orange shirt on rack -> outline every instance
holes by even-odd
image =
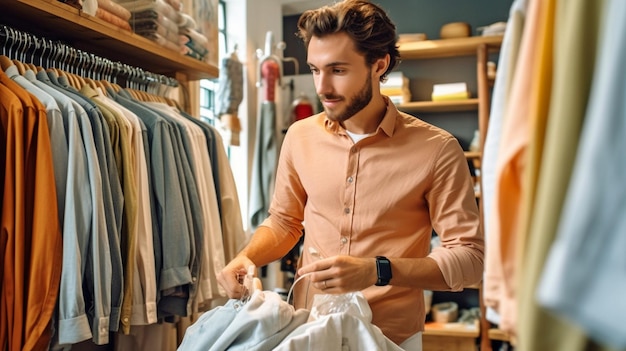
[[[61,231],[58,214],[51,148],[45,109],[41,103],[0,71],[0,85],[2,89],[2,111],[0,115],[4,129],[1,162],[4,168],[2,188],[2,210],[0,247],[3,266],[0,305],[0,320],[3,326],[0,331],[0,346],[5,350],[46,350],[51,338],[50,324],[57,298],[61,274],[62,246]]]

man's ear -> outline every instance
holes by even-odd
[[[373,71],[374,75],[379,78],[385,73],[390,63],[390,55],[386,53],[385,57],[376,60],[374,64]]]

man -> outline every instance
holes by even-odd
[[[309,274],[308,283],[295,286],[294,303],[296,308],[311,307],[313,294],[362,291],[373,310],[373,323],[381,328],[385,335],[405,349],[419,350],[425,320],[423,289],[456,291],[480,281],[482,276],[484,242],[479,223],[479,216],[467,162],[458,141],[450,134],[398,110],[380,91],[380,83],[399,61],[394,24],[380,7],[366,1],[346,0],[335,5],[305,12],[298,22],[299,34],[305,43],[317,93],[324,107],[324,112],[292,124],[283,142],[277,173],[275,191],[268,218],[258,227],[249,244],[221,273],[218,279],[231,298],[238,298],[244,290],[235,277],[251,265],[261,266],[280,258],[296,244],[304,226],[306,230],[300,275]],[[440,238],[442,246],[430,252],[430,241],[433,228]]]

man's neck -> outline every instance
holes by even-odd
[[[374,133],[383,119],[387,110],[387,105],[385,100],[382,96],[378,95],[378,97],[374,97],[370,103],[366,107],[350,118],[342,123],[343,127],[353,133],[360,134],[369,134]]]

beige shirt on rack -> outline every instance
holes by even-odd
[[[126,119],[130,123],[132,130],[131,146],[134,151],[134,166],[138,200],[137,206],[136,243],[135,251],[137,263],[134,267],[133,297],[131,321],[131,325],[145,325],[157,322],[156,294],[157,290],[155,277],[156,272],[153,240],[150,193],[147,163],[143,140],[141,123],[135,114],[106,96],[98,88],[97,95],[93,97],[108,107],[120,116]]]

